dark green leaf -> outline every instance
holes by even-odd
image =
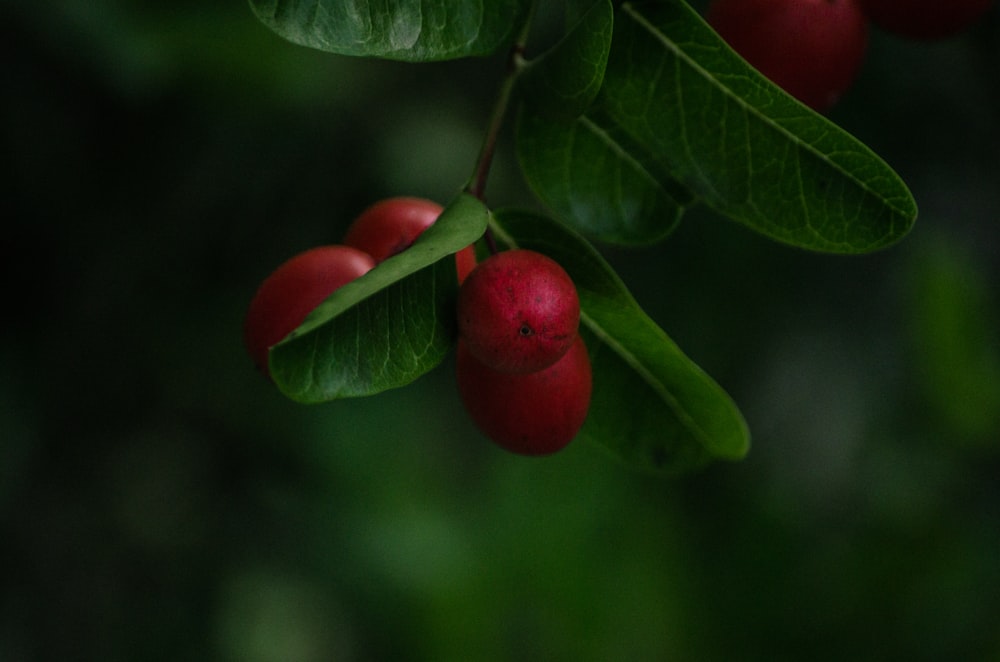
[[[973,442],[1000,445],[1000,335],[1000,311],[996,306],[995,281],[990,279],[989,270],[976,263],[976,254],[944,232],[938,236],[924,237],[925,244],[910,254],[912,263],[906,275],[908,313],[905,328],[912,341],[913,383],[925,397],[925,415],[938,415],[946,422],[951,443]]]
[[[569,229],[545,217],[525,212],[497,211],[493,227],[505,243],[539,251],[557,260],[574,280],[580,296],[582,311],[582,330],[593,364],[594,384],[590,411],[580,435],[604,446],[631,465],[668,473],[678,473],[699,467],[714,459],[740,459],[749,448],[749,433],[739,410],[721,387],[680,351],[674,342],[643,311],[611,268],[586,240]]]
[[[345,55],[377,57],[415,62],[442,60],[489,54],[511,42],[513,33],[526,13],[529,0],[397,0],[391,3],[369,0],[250,0],[251,8],[262,22],[285,39],[304,46]]]
[[[520,79],[523,97],[533,110],[544,116],[571,119],[582,114],[598,94],[603,78],[611,43],[614,11],[609,0],[598,0],[570,29],[561,41],[527,66]]]
[[[891,244],[908,232],[916,216],[916,204],[904,183],[877,155],[831,122],[802,105],[765,79],[730,49],[683,0],[663,0],[659,2],[627,3],[617,11],[612,49],[599,102],[607,116],[631,138],[630,153],[639,163],[656,163],[717,211],[777,240],[808,249],[845,253],[861,253]]]
[[[547,119],[526,110],[519,115],[516,139],[517,155],[525,178],[535,194],[558,216],[586,235],[606,242],[627,245],[647,244],[664,238],[675,228],[691,198],[688,192],[673,181],[667,173],[650,170],[658,164],[641,162],[642,150],[631,144],[631,139],[611,124],[600,125],[594,117],[584,116],[571,121]]]
[[[407,250],[385,261],[371,271],[334,292],[290,336],[271,349],[270,374],[281,391],[294,400],[309,403],[345,397],[369,395],[408,384],[438,365],[454,343],[455,325],[454,301],[457,291],[455,262],[451,255],[483,236],[490,215],[481,202],[465,194],[448,206],[436,222]]]

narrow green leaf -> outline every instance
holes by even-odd
[[[638,162],[656,162],[715,210],[779,241],[808,249],[844,253],[861,253],[889,245],[908,233],[918,213],[912,195],[896,173],[868,148],[828,120],[806,108],[764,78],[731,50],[684,0],[662,0],[658,2],[625,3],[616,14],[613,43],[599,104],[615,124],[631,137]]]
[[[494,229],[505,243],[539,251],[558,261],[575,281],[582,305],[582,332],[592,359],[594,381],[592,403],[580,436],[603,445],[630,465],[672,474],[695,469],[715,459],[742,459],[749,447],[749,433],[742,415],[723,389],[686,356],[667,335],[641,309],[617,275],[590,244],[575,232],[548,218],[527,212],[500,210],[494,215]]]
[[[372,0],[250,0],[251,7],[260,21],[285,39],[304,46],[344,55],[376,57],[414,62],[442,60],[489,54],[510,43],[515,27],[522,21],[528,6],[528,0],[396,0],[390,3]]]
[[[295,401],[313,403],[345,397],[369,395],[406,385],[438,365],[453,345],[455,330],[454,302],[457,292],[457,279],[453,254],[482,237],[490,217],[487,208],[474,198],[463,194],[447,207],[435,223],[407,250],[390,258],[360,278],[341,287],[310,314],[300,327],[270,351],[270,374],[281,391]]]
[[[546,52],[528,64],[519,81],[524,100],[536,112],[544,116],[571,119],[579,116],[587,109],[600,90],[611,44],[614,12],[610,0],[598,0],[569,30],[562,40]]]
[[[586,115],[570,121],[547,119],[525,109],[519,115],[516,134],[516,148],[523,175],[534,193],[558,216],[577,230],[594,239],[622,245],[640,245],[662,240],[675,228],[691,198],[691,194],[671,179],[667,172],[653,170],[658,164],[641,162],[642,151],[631,144],[631,138],[610,123],[601,124],[597,118]]]

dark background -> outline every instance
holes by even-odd
[[[669,482],[622,467],[599,449],[581,443],[547,459],[525,459],[497,450],[471,427],[457,400],[449,362],[409,387],[372,398],[307,407],[286,401],[253,371],[239,341],[243,312],[260,279],[283,259],[317,243],[337,241],[356,212],[381,197],[407,193],[447,201],[471,171],[502,64],[497,58],[420,66],[342,58],[287,45],[257,23],[245,2],[52,1],[44,3],[0,2],[0,47],[3,53],[0,377],[0,660],[573,660],[999,660],[1000,626],[1000,18],[995,11],[968,33],[936,44],[908,42],[875,31],[861,79],[830,116],[881,154],[909,183],[922,210],[914,231],[898,246],[863,257],[824,256],[776,245],[704,210],[694,211],[669,240],[651,249],[606,251],[639,300],[677,342],[732,394],[750,422],[754,445],[747,460]],[[505,142],[490,182],[491,204],[532,204]]]

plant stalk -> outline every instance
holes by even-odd
[[[483,142],[474,167],[473,173],[464,191],[485,203],[485,191],[500,132],[504,124],[512,95],[518,77],[526,63],[524,56],[527,38],[534,13],[534,5],[532,5],[517,38],[510,50],[505,74],[500,86],[497,97],[492,109]],[[491,242],[491,251],[496,252],[488,232],[487,240]]]

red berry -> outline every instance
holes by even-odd
[[[307,315],[338,288],[365,273],[375,266],[375,262],[369,254],[355,248],[341,245],[331,245],[310,249],[293,257],[281,265],[264,280],[251,301],[244,323],[244,343],[257,368],[268,375],[268,350],[301,324]]]
[[[466,344],[460,340],[457,347],[456,372],[459,392],[465,408],[478,428],[500,446],[512,452],[527,455],[543,455],[553,453],[565,447],[576,435],[585,421],[589,407],[592,385],[591,367],[587,350],[582,338],[577,335],[569,350],[555,364],[537,372],[521,374],[499,372],[489,368],[472,355]]]
[[[468,275],[477,265],[477,258],[474,245],[470,245],[455,254],[456,263],[457,279],[460,285],[464,282]]]
[[[909,38],[930,40],[943,38],[959,32],[977,20],[993,6],[995,0],[861,0],[862,7],[874,24],[887,31]]]
[[[551,365],[564,355],[576,337],[580,318],[579,298],[572,280],[557,262],[536,251],[517,249],[495,254],[486,259],[469,274],[459,291],[457,306],[459,333],[473,355],[492,369],[507,372],[532,372]]]
[[[430,200],[412,197],[395,197],[380,201],[364,210],[348,228],[343,243],[367,252],[379,263],[408,249],[428,227],[433,224],[443,210],[442,206]],[[455,255],[459,282],[463,281],[476,263],[474,246],[468,246]]]
[[[715,0],[708,8],[706,20],[730,46],[764,75],[787,92],[815,110],[822,111],[833,105],[852,83],[863,61],[868,39],[868,21],[856,0]]]

